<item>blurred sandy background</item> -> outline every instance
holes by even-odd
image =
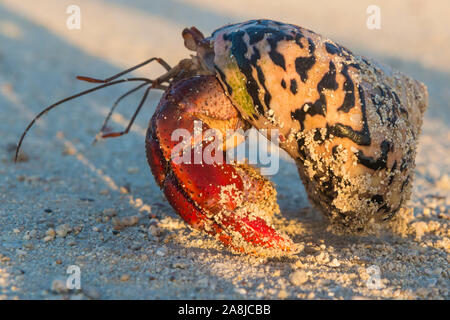
[[[449,280],[450,138],[450,29],[448,25],[449,1],[299,1],[115,0],[103,1],[21,0],[0,0],[0,298],[143,299],[187,298],[314,298],[337,299],[368,298],[449,298]],[[430,101],[420,141],[413,199],[396,231],[375,237],[350,237],[333,235],[320,215],[311,210],[293,164],[283,162],[280,173],[275,176],[283,218],[276,222],[305,247],[298,256],[285,260],[272,260],[232,255],[209,238],[190,229],[175,215],[154,182],[145,159],[144,138],[147,123],[160,97],[160,93],[152,93],[132,132],[128,136],[99,143],[94,147],[90,144],[114,98],[128,88],[115,87],[69,103],[41,120],[25,140],[23,162],[12,164],[13,148],[26,124],[42,107],[89,86],[74,79],[79,74],[103,78],[154,56],[164,57],[172,65],[189,53],[183,46],[181,32],[184,27],[196,26],[206,34],[225,24],[255,18],[269,18],[300,25],[328,37],[358,53],[374,58],[424,82],[429,87]],[[66,270],[69,265],[79,265],[82,272],[82,291],[66,292],[57,286],[67,278]],[[138,94],[122,105],[112,123],[115,128],[123,128],[140,99]],[[381,30],[368,30],[366,8],[373,3],[381,8]],[[81,7],[81,30],[68,30],[66,8],[73,4]],[[367,288],[368,268],[371,264],[380,267],[380,289]],[[153,65],[138,72],[154,77],[163,71],[159,66]],[[113,233],[114,226],[125,218],[136,224]]]

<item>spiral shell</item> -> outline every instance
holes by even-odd
[[[363,230],[371,219],[378,221],[388,220],[403,206],[410,196],[414,170],[417,141],[428,97],[426,86],[392,69],[355,54],[344,47],[311,31],[294,25],[268,20],[253,20],[223,27],[204,40],[210,50],[202,50],[199,55],[210,70],[214,72],[243,118],[258,129],[278,129],[279,145],[294,158],[311,202],[330,219],[354,231]]]

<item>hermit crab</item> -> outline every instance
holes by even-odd
[[[172,207],[191,226],[209,233],[236,251],[251,253],[269,249],[290,252],[295,245],[288,236],[278,232],[271,223],[271,214],[278,211],[276,192],[270,181],[260,175],[257,169],[245,163],[194,161],[201,151],[208,147],[213,158],[243,140],[238,134],[230,136],[227,131],[254,127],[273,140],[293,158],[312,204],[334,223],[351,232],[361,231],[373,221],[384,221],[394,216],[410,197],[417,141],[428,97],[425,85],[387,67],[357,55],[340,45],[309,30],[294,25],[268,20],[253,20],[219,28],[206,38],[194,26],[182,32],[186,48],[196,53],[172,68],[161,58],[153,58],[105,80],[83,77],[77,79],[103,84],[65,99],[44,109],[27,127],[17,147],[18,152],[24,137],[37,118],[63,102],[105,87],[128,81],[142,82],[117,100],[106,120],[105,124],[119,101],[133,92],[146,87],[144,95],[127,128],[123,132],[99,133],[103,138],[120,136],[128,132],[151,89],[161,89],[165,91],[149,124],[146,139],[146,154],[152,173]],[[168,71],[156,79],[119,77],[153,61],[159,62]],[[197,135],[181,144],[179,139],[174,139],[173,131],[181,129],[192,134],[198,121],[203,133],[209,128],[227,138],[221,140],[215,135]],[[188,161],[175,161],[186,154]]]

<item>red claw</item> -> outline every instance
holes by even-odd
[[[201,119],[203,132],[213,126],[236,130],[243,126],[238,114],[214,76],[202,76],[183,80],[173,85],[163,96],[151,121],[146,140],[147,158],[153,174],[169,202],[178,214],[193,227],[215,236],[223,243],[240,252],[255,253],[268,248],[289,251],[292,246],[291,240],[277,232],[269,223],[270,214],[278,209],[275,199],[275,192],[271,184],[248,165],[217,163],[206,164],[203,158],[203,163],[195,163],[199,152],[215,141],[198,141],[190,140],[186,147],[190,154],[190,161],[176,161],[171,154],[180,141],[173,141],[172,134],[175,129],[184,129],[194,136],[194,121]],[[200,144],[203,148],[195,148]]]

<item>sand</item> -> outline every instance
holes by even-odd
[[[379,1],[382,12],[381,30],[368,30],[365,24],[368,1],[319,2],[281,1],[264,3],[252,1],[237,5],[237,1],[214,2],[203,0],[179,1],[77,1],[82,11],[82,30],[68,30],[66,8],[72,2],[55,0],[25,1],[4,0],[0,4],[0,214],[0,299],[306,299],[448,299],[450,283],[449,261],[450,173],[450,35],[446,15],[450,8],[448,1]],[[292,237],[302,250],[292,257],[279,259],[235,255],[209,237],[191,229],[175,214],[154,181],[145,158],[144,137],[148,122],[161,95],[153,92],[130,135],[90,145],[115,97],[128,88],[117,87],[71,102],[43,118],[25,140],[20,163],[12,163],[14,147],[27,122],[46,105],[90,86],[75,80],[77,74],[106,77],[155,55],[163,57],[172,65],[187,55],[180,34],[183,27],[195,25],[207,34],[222,24],[256,17],[272,18],[298,24],[325,35],[357,52],[378,59],[429,85],[430,101],[420,139],[412,200],[392,226],[370,236],[348,236],[333,234],[324,218],[311,208],[293,163],[283,157],[279,173],[272,178],[277,187],[281,214],[275,221],[277,226]],[[124,103],[110,125],[116,129],[125,126],[140,98],[137,94]],[[70,265],[79,266],[81,273],[81,289],[69,291],[64,286]],[[155,76],[162,71],[160,67],[152,66],[136,74]]]

